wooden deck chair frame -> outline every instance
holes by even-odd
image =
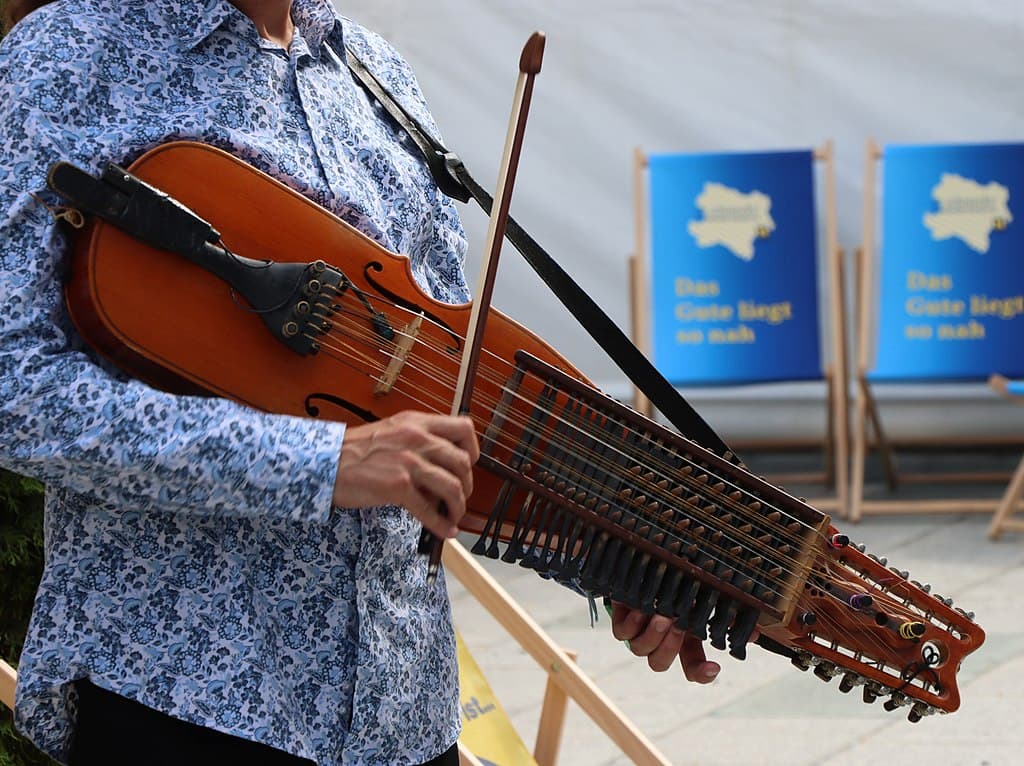
[[[548,674],[548,678],[533,754],[538,766],[555,766],[563,729],[567,700],[572,699],[619,748],[631,762],[640,766],[671,766],[670,762],[626,717],[597,686],[575,663],[575,655],[560,648],[542,629],[480,565],[462,545],[453,540],[445,543],[442,561],[449,574],[454,575],[491,615]],[[15,693],[16,673],[10,665],[0,659],[0,702],[13,710]],[[480,760],[460,746],[460,761],[468,766],[478,765]]]
[[[537,727],[537,731],[534,748],[532,753],[534,761],[538,766],[556,766],[562,738],[569,697],[549,673]],[[483,766],[481,762],[460,739],[459,745],[460,766]],[[577,658],[577,652],[565,649],[566,656],[575,662]]]
[[[814,159],[823,163],[826,264],[828,291],[828,331],[831,360],[823,374],[825,386],[825,432],[822,439],[770,439],[736,441],[729,444],[740,456],[745,451],[777,451],[822,448],[823,470],[816,472],[775,474],[766,478],[779,485],[818,483],[834,489],[834,496],[809,499],[810,503],[824,510],[837,510],[843,516],[848,506],[849,481],[850,407],[848,364],[845,258],[838,241],[835,189],[834,146],[830,140],[814,151]],[[637,147],[634,152],[635,252],[629,258],[631,320],[634,344],[650,358],[652,352],[647,233],[647,199],[644,174],[647,167],[647,156]],[[634,390],[633,408],[650,418],[653,412],[652,404],[640,391]]]
[[[988,529],[988,535],[990,539],[997,540],[1007,531],[1024,532],[1024,520],[1012,517],[1019,509],[1021,499],[1024,494],[1024,457],[1022,457],[997,506]],[[995,374],[990,377],[989,382],[990,387],[998,393],[1009,398],[1018,403],[1024,403],[1024,399],[1017,395],[1010,392],[1008,379],[1001,375]]]
[[[670,766],[671,762],[636,728],[614,704],[576,664],[573,655],[560,648],[542,629],[483,568],[463,546],[455,541],[447,541],[444,547],[442,561],[447,573],[456,577],[462,584],[536,663],[548,673],[548,682],[541,714],[534,753],[538,766],[554,766],[563,725],[566,699],[572,699],[591,720],[618,746],[625,757],[638,766]]]
[[[0,703],[10,708],[13,712],[15,699],[16,673],[13,667],[0,658]]]
[[[864,177],[862,245],[855,253],[855,297],[856,365],[853,401],[853,441],[851,457],[851,481],[848,519],[856,522],[866,514],[950,513],[994,513],[999,503],[998,499],[987,497],[967,497],[948,500],[934,499],[864,499],[866,463],[870,451],[877,452],[887,487],[891,493],[900,484],[931,483],[995,483],[1007,481],[1009,473],[988,471],[956,472],[951,471],[916,473],[897,471],[896,447],[936,448],[947,446],[987,446],[1004,448],[1021,444],[1022,439],[979,435],[975,437],[903,439],[898,444],[886,433],[879,408],[868,377],[872,354],[876,234],[876,195],[877,167],[883,158],[882,148],[871,138],[866,144]]]

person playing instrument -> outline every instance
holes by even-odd
[[[197,140],[228,151],[313,200],[390,249],[408,256],[417,282],[437,300],[458,304],[469,298],[461,266],[467,245],[455,206],[436,188],[423,162],[348,73],[342,51],[349,46],[418,120],[434,128],[411,70],[385,40],[338,14],[327,0],[11,0],[2,5],[9,30],[0,53],[0,465],[46,483],[45,567],[19,669],[16,724],[43,752],[72,763],[455,764],[459,717],[454,639],[443,577],[431,585],[415,542],[421,526],[446,539],[454,536],[472,490],[471,468],[480,453],[470,419],[415,412],[357,425],[262,413],[220,398],[170,395],[133,380],[86,348],[72,326],[60,292],[68,255],[57,198],[46,190],[46,170],[60,159],[97,172],[109,162],[126,164],[162,142]],[[687,678],[706,683],[718,672],[696,640],[656,618],[615,605],[612,632],[658,671],[681,659]]]

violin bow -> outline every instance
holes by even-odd
[[[473,382],[478,365],[482,343],[482,331],[489,310],[496,277],[498,261],[509,216],[509,210],[532,94],[534,79],[541,67],[545,40],[544,34],[538,31],[533,33],[523,47],[507,135],[500,167],[497,188],[491,212],[479,279],[473,300],[464,350],[454,392],[451,415],[469,415],[472,398]],[[443,540],[423,528],[419,543],[419,552],[429,555],[427,578],[429,584],[436,580],[443,550]]]

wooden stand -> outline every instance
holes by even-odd
[[[537,734],[533,751],[533,759],[536,766],[556,766],[563,733],[569,697],[549,673],[537,729]],[[460,739],[458,745],[460,766],[483,766],[483,762],[474,755]],[[577,656],[576,652],[566,650],[566,656],[575,661]]]
[[[448,574],[454,576],[541,667],[548,671],[549,688],[553,685],[582,709],[622,751],[625,757],[638,766],[670,766],[670,762],[624,715],[578,667],[571,656],[555,644],[537,624],[497,583],[473,558],[465,548],[455,541],[449,541],[445,543],[442,561]],[[559,702],[560,695],[556,692],[547,709],[547,723],[543,712],[539,728],[537,755],[552,758],[551,749],[560,738],[561,722],[564,716],[564,703]],[[541,761],[538,757],[538,766],[553,766],[554,760]],[[557,726],[557,735],[552,729]]]
[[[888,499],[864,500],[866,459],[873,449],[879,456],[887,487],[891,493],[901,484],[928,483],[977,483],[1006,481],[1009,475],[1004,472],[940,472],[918,473],[898,472],[896,462],[896,445],[883,428],[881,414],[867,375],[872,363],[872,353],[875,269],[877,163],[884,157],[881,147],[871,138],[866,145],[863,200],[863,246],[856,252],[855,267],[856,380],[854,395],[852,464],[848,519],[856,522],[865,514],[972,513],[992,513],[1002,506],[999,500],[985,497],[946,499]],[[981,436],[965,439],[922,439],[901,441],[903,445],[927,448],[946,447],[1006,446],[1019,443],[1022,439],[988,438]],[[1024,469],[1019,468],[1020,483],[1024,488]]]
[[[771,439],[737,442],[730,445],[736,452],[765,450],[770,451],[822,448],[824,470],[814,473],[792,473],[769,476],[769,480],[776,484],[819,483],[834,489],[836,495],[808,501],[824,510],[836,510],[844,516],[848,505],[850,428],[849,424],[848,355],[846,318],[844,253],[838,243],[835,191],[834,147],[831,139],[814,152],[815,159],[823,164],[827,279],[828,285],[829,346],[832,354],[831,362],[823,373],[825,388],[825,432],[821,439]],[[638,147],[634,152],[635,252],[629,259],[632,331],[635,345],[649,357],[652,352],[650,333],[651,314],[650,309],[647,230],[647,204],[644,179],[648,159]],[[642,414],[653,417],[652,403],[636,388],[632,407]]]
[[[544,696],[533,753],[538,766],[555,766],[561,743],[568,704],[568,696],[549,673]],[[577,657],[577,652],[566,650],[566,656],[575,661]]]
[[[1024,532],[1024,520],[1012,518],[1013,514],[1018,510],[1022,495],[1024,495],[1024,458],[1022,458],[1017,467],[996,509],[988,530],[989,539],[998,540],[1004,531]],[[999,393],[1010,398],[1019,403],[1023,403],[1020,397],[1010,393],[1008,389],[1008,380],[1000,375],[992,375],[989,380],[990,386]]]
[[[0,702],[12,710],[14,709],[16,678],[16,672],[8,663],[0,658]]]
[[[482,762],[478,759],[460,742],[458,744],[458,750],[460,766],[483,766]]]

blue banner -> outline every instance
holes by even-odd
[[[675,385],[708,385],[820,379],[822,375],[817,269],[813,153],[805,150],[784,152],[652,155],[648,158],[651,223],[651,278],[653,362]]]
[[[984,380],[994,371],[1013,376],[1024,374],[1024,356],[1019,347],[1024,334],[1024,219],[1015,202],[1024,191],[1024,145],[1014,144],[942,146],[887,146],[884,151],[878,280],[875,363],[868,376],[873,380]]]

